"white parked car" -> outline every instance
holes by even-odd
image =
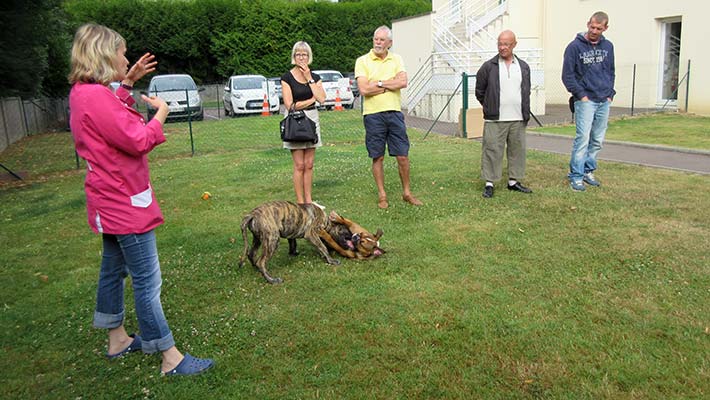
[[[320,76],[322,80],[322,84],[326,94],[326,98],[324,104],[318,104],[318,108],[329,108],[331,109],[335,107],[336,97],[339,91],[341,103],[344,108],[353,108],[354,98],[351,90],[349,78],[343,76],[340,72],[333,70],[315,70],[314,73]]]
[[[157,75],[152,78],[148,87],[148,95],[160,97],[168,104],[170,111],[166,120],[185,120],[188,116],[188,103],[189,105],[189,111],[192,120],[202,120],[204,116],[202,101],[199,92],[205,89],[198,89],[192,77],[186,74],[173,74],[169,75]],[[148,119],[151,119],[155,114],[158,111],[149,105],[147,107]]]
[[[274,87],[277,94],[281,103],[283,103],[283,102],[281,80],[281,78],[279,77],[274,77],[270,78],[267,78],[270,87],[272,86]]]
[[[267,95],[268,108],[271,114],[275,114],[279,112],[279,98],[274,85],[267,85],[267,79],[261,75],[238,75],[229,78],[224,88],[224,107],[226,115],[260,114],[263,110],[264,96]]]

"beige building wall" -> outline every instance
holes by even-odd
[[[419,16],[405,18],[393,21],[392,25],[393,37],[393,44],[391,50],[402,57],[409,80],[415,75],[419,68],[430,56],[433,50],[433,43],[431,13],[427,13]],[[402,92],[402,101],[406,101],[406,88]]]
[[[509,12],[508,16],[504,17],[502,26],[500,26],[496,35],[502,30],[509,29],[513,31],[516,35],[518,44],[517,48],[543,48],[544,20],[544,0],[509,0],[509,9],[515,12]]]

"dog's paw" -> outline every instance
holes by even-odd
[[[333,259],[327,260],[328,264],[332,265],[336,265],[337,266],[341,265],[341,262],[337,259],[331,258]]]

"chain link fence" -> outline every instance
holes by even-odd
[[[427,78],[428,82],[416,84],[428,88],[425,95],[417,94],[420,99],[406,110],[408,126],[442,134],[471,137],[479,137],[482,133],[482,116],[480,105],[475,97],[476,74],[457,74],[452,72],[435,74]],[[611,109],[611,117],[687,109],[687,104],[677,102],[679,92],[683,93],[692,90],[687,72],[684,76],[669,76],[660,88],[656,78],[662,73],[657,64],[623,64],[616,67],[616,94]],[[531,124],[543,126],[572,123],[574,118],[568,107],[569,94],[561,82],[561,69],[531,70],[531,110],[534,116]]]
[[[413,85],[403,91],[403,110],[410,137],[425,138],[432,133],[473,138],[482,136],[483,122],[480,106],[475,98],[475,74],[438,73],[428,78],[427,91],[415,105],[411,100]],[[262,99],[255,103],[252,114],[241,116],[228,115],[224,102],[228,97],[224,82],[199,85],[203,120],[167,124],[165,130],[181,141],[180,154],[190,155],[219,151],[239,144],[245,126],[255,126],[261,135],[273,135],[273,148],[280,148],[278,125],[286,110],[282,104],[273,108],[268,98],[265,111]],[[616,65],[616,95],[611,110],[612,116],[628,115],[673,110],[679,107],[684,109],[688,104],[675,104],[679,89],[683,95],[691,87],[688,77],[673,77],[659,90],[657,80],[659,74],[658,65]],[[19,99],[3,99],[0,103],[3,129],[0,139],[0,151],[23,136],[53,128],[68,130],[68,112],[66,99],[23,100]],[[545,75],[540,71],[533,71],[532,79],[531,109],[535,117],[530,126],[571,123],[574,119],[568,108],[568,94],[561,81],[561,70],[547,70]],[[330,137],[364,144],[365,131],[363,126],[361,96],[356,95],[351,107],[330,107],[320,111],[321,128],[326,146]],[[139,97],[147,88],[135,88],[133,92],[137,110],[148,118],[145,104]],[[77,168],[81,168],[79,158],[73,157]],[[222,121],[217,127],[208,125],[216,121]],[[208,142],[203,135],[213,135]],[[660,100],[664,94],[671,100]]]
[[[239,106],[225,104],[225,98],[228,102],[232,93],[225,91],[226,86],[224,82],[199,85],[202,111],[202,120],[182,119],[170,121],[165,125],[165,133],[173,136],[170,140],[178,140],[182,142],[180,153],[184,155],[202,155],[249,144],[249,140],[244,133],[244,129],[252,129],[248,134],[269,135],[272,149],[280,149],[282,144],[280,139],[279,124],[287,111],[281,100],[276,107],[269,94],[263,99],[263,93],[256,95],[247,95]],[[361,96],[354,95],[352,103],[340,101],[319,109],[322,136],[324,145],[329,146],[329,138],[345,139],[349,141],[360,141],[364,144],[364,128],[362,120],[362,111]],[[136,101],[136,109],[148,118],[145,104],[139,96],[146,93],[146,89],[136,87],[132,94]],[[187,112],[183,108],[180,114],[192,115],[195,111]],[[159,154],[164,150],[159,147],[154,151]],[[239,112],[234,112],[234,107],[240,107]],[[181,103],[175,107],[187,107]],[[267,93],[271,93],[271,88],[267,88]]]
[[[22,99],[18,97],[0,99],[0,137],[0,152],[6,149],[9,145],[26,136],[50,130],[62,130],[68,128],[68,100],[64,98],[52,98]]]

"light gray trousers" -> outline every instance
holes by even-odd
[[[526,124],[522,121],[514,121],[494,122],[486,121],[484,125],[484,130],[482,143],[481,178],[487,181],[496,182],[502,178],[502,160],[504,151],[507,146],[508,173],[508,177],[517,181],[522,180],[525,176],[525,165],[526,153],[525,134]]]

